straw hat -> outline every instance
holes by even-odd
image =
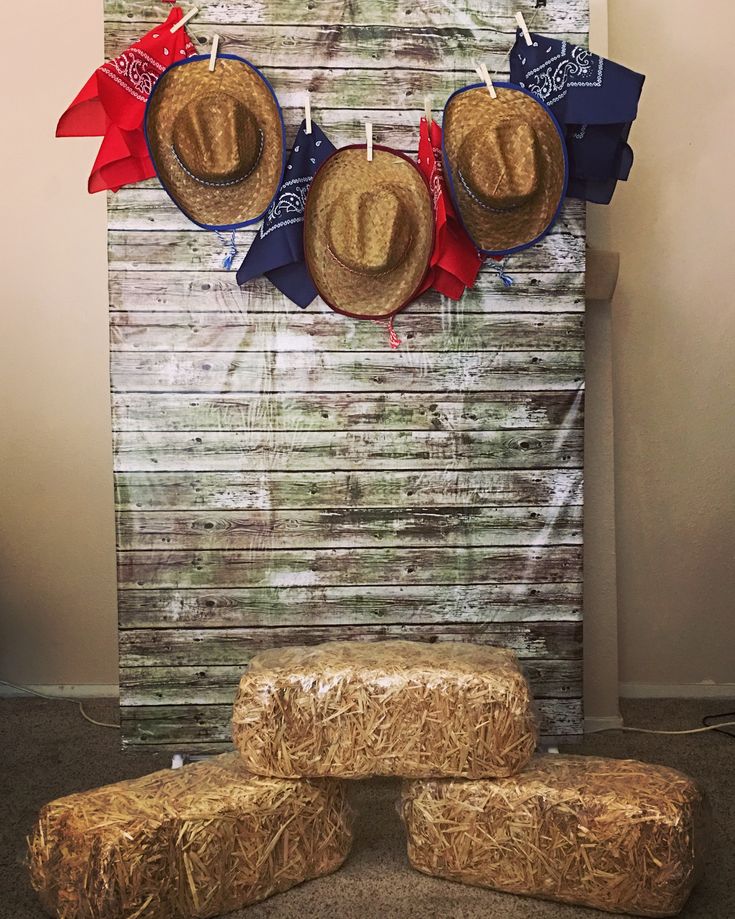
[[[550,109],[529,93],[513,84],[495,83],[497,98],[493,100],[484,84],[463,87],[450,97],[444,110],[444,158],[453,198],[465,228],[480,250],[488,255],[505,255],[533,245],[550,230],[557,217],[566,192],[568,170],[565,139]]]
[[[150,154],[162,185],[179,208],[194,222],[206,228],[230,229],[257,221],[267,209],[281,182],[285,155],[284,129],[280,107],[271,86],[258,70],[248,62],[234,55],[222,54],[217,57],[215,71],[209,72],[209,55],[200,55],[176,62],[162,74],[155,86],[146,109],[145,128]]]
[[[415,164],[405,156],[383,146],[374,146],[373,161],[368,161],[364,144],[339,149],[321,166],[314,179],[307,199],[304,227],[304,248],[307,265],[319,294],[330,307],[349,316],[376,319],[390,317],[409,303],[419,288],[427,270],[433,245],[433,213],[431,197],[425,180]]]

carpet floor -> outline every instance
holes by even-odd
[[[407,863],[402,829],[395,808],[397,785],[389,781],[355,783],[352,790],[358,815],[357,834],[352,854],[343,869],[326,878],[312,881],[250,908],[230,914],[231,919],[521,919],[581,919],[604,913],[507,895],[426,877],[412,870]],[[3,793],[0,820],[0,919],[40,919],[41,913],[24,870],[25,838],[41,805],[58,796],[141,775],[170,764],[169,758],[159,754],[122,754],[116,732],[87,724],[72,704],[18,699],[0,701],[0,787]],[[735,919],[735,741],[715,733],[676,737],[615,732],[589,736],[563,751],[636,758],[677,768],[694,777],[709,795],[713,814],[712,841],[705,876],[680,916],[690,919]],[[697,726],[706,712],[735,710],[735,701],[630,701],[623,706],[627,724],[672,729]],[[115,703],[102,701],[88,704],[89,713],[103,720],[115,720]]]

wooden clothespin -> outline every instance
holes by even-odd
[[[213,35],[210,57],[209,64],[208,68],[210,72],[214,72],[216,64],[216,61],[220,37],[217,33]]]
[[[185,26],[188,21],[199,12],[198,7],[194,6],[177,22],[171,27],[170,32],[172,34],[176,32],[181,28]]]
[[[369,162],[373,162],[373,127],[371,122],[367,121],[365,124],[366,139],[367,147],[367,159]]]
[[[497,99],[497,93],[489,73],[484,63],[480,63],[476,65],[475,70],[479,77],[485,84],[492,99]]]
[[[425,118],[427,123],[427,127],[431,128],[432,123],[433,119],[432,120],[431,99],[427,94],[424,98],[424,108]]]
[[[311,109],[310,98],[310,94],[308,89],[305,94],[305,133],[309,136],[312,132]]]
[[[525,41],[528,46],[532,46],[533,42],[524,17],[521,11],[517,11],[515,17],[518,25],[522,32]]]

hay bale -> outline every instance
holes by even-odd
[[[560,755],[537,755],[520,775],[496,781],[419,781],[403,783],[402,813],[407,832],[409,861],[416,869],[431,875],[505,891],[642,916],[671,916],[680,911],[697,879],[702,866],[703,800],[692,780],[673,769],[626,760]]]
[[[305,776],[366,777],[370,775],[416,777],[441,776],[505,776],[520,770],[529,759],[538,741],[529,688],[512,651],[474,644],[386,641],[382,642],[332,642],[316,646],[275,649],[256,655],[242,678],[233,713],[233,738],[248,768],[254,773],[287,777]]]
[[[227,754],[176,770],[161,771],[145,777],[58,799],[44,807],[29,843],[31,880],[46,911],[62,919],[175,919],[214,916],[256,902],[310,878],[327,874],[342,865],[351,845],[350,815],[342,783],[328,780],[296,782],[249,776],[237,754]]]

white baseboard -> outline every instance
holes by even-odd
[[[119,688],[117,684],[27,684],[27,688],[41,694],[56,698],[90,699],[95,698],[110,698],[117,699],[119,695]],[[0,698],[32,698],[32,696],[13,687],[0,683]]]
[[[661,699],[665,698],[696,699],[718,698],[735,699],[735,683],[712,683],[708,682],[685,684],[656,684],[623,682],[619,684],[619,693],[621,698],[638,699]]]
[[[623,720],[621,714],[606,716],[588,716],[584,718],[584,733],[591,733],[613,729],[618,729],[623,726]]]

